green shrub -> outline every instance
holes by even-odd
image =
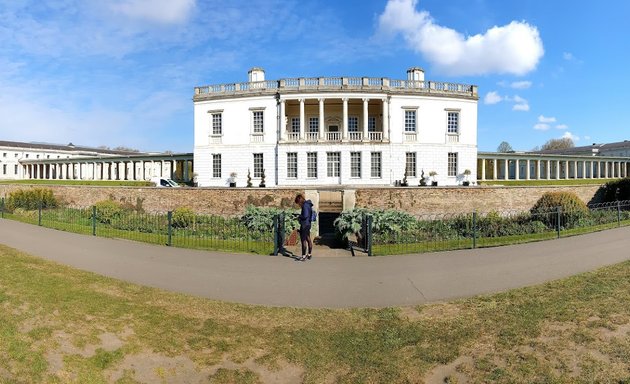
[[[335,220],[334,225],[338,234],[344,239],[354,234],[360,233],[364,215],[372,215],[372,228],[373,234],[386,236],[397,235],[404,231],[412,230],[416,223],[416,219],[408,213],[394,210],[370,210],[363,208],[356,208],[352,210],[342,212],[339,217]]]
[[[247,206],[245,214],[241,218],[241,222],[251,231],[253,236],[270,233],[273,231],[273,220],[275,216],[283,212],[285,215],[284,226],[285,224],[285,233],[289,233],[299,227],[297,220],[297,216],[295,210],[283,210],[273,207],[258,207],[251,205]]]
[[[123,207],[117,202],[112,200],[103,200],[105,201],[100,201],[95,204],[96,210],[96,220],[104,224],[112,224],[112,222],[118,219],[123,215],[124,211]]]
[[[619,201],[630,200],[630,178],[625,178],[623,179],[611,181],[605,184],[602,188],[603,196],[602,195],[603,202],[610,202]]]
[[[9,212],[19,208],[29,211],[38,210],[40,203],[43,209],[52,208],[57,207],[58,203],[53,194],[52,190],[44,188],[32,188],[34,189],[21,190],[21,189],[10,193],[6,203],[6,207]]]
[[[557,220],[557,211],[560,207],[560,226],[566,228],[571,228],[575,226],[589,214],[588,206],[576,195],[570,192],[547,192],[540,198],[531,210],[532,219],[540,221],[544,223],[549,227],[554,227],[558,225]]]
[[[195,221],[195,215],[193,211],[189,208],[185,207],[178,207],[173,211],[172,216],[172,223],[173,227],[178,228],[187,228],[193,225]]]

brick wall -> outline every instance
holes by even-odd
[[[51,188],[55,196],[71,207],[88,207],[99,201],[110,199],[141,208],[147,212],[163,212],[180,207],[188,207],[201,214],[218,214],[228,216],[241,215],[247,205],[285,207],[293,207],[293,200],[296,194],[305,190],[296,188],[254,188],[250,189],[238,188],[161,188],[74,186],[36,186],[9,184],[0,184],[0,197],[5,197],[13,190],[37,187]],[[355,191],[355,203],[357,207],[382,208],[389,208],[407,211],[412,214],[453,213],[471,212],[475,209],[480,212],[514,210],[529,210],[546,191],[568,191],[576,193],[586,204],[594,199],[599,188],[596,184],[581,186],[549,187],[486,187],[452,188],[433,187],[421,188],[360,188]]]
[[[520,211],[529,210],[545,192],[556,191],[567,191],[576,193],[585,203],[596,201],[595,197],[600,185],[586,185],[584,186],[544,187],[491,187],[447,188],[434,187],[426,188],[388,188],[356,189],[356,207],[362,207],[403,210],[412,214],[453,213],[471,212],[475,210],[481,212],[515,210]]]

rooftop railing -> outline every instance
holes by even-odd
[[[317,78],[289,78],[277,80],[211,85],[195,87],[195,97],[200,98],[236,94],[259,93],[275,93],[281,91],[319,91],[344,90],[367,91],[389,91],[405,93],[428,93],[449,94],[473,97],[478,97],[477,86],[464,84],[443,82],[407,80],[398,80],[386,78],[356,77],[319,77]]]

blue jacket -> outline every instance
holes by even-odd
[[[303,205],[301,209],[301,212],[298,218],[299,224],[302,226],[306,226],[311,224],[311,219],[313,203],[312,204],[311,200],[306,200]]]

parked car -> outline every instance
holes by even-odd
[[[156,177],[152,178],[151,178],[150,182],[156,187],[168,187],[166,188],[173,187],[180,187],[180,185],[171,179],[167,178]]]

